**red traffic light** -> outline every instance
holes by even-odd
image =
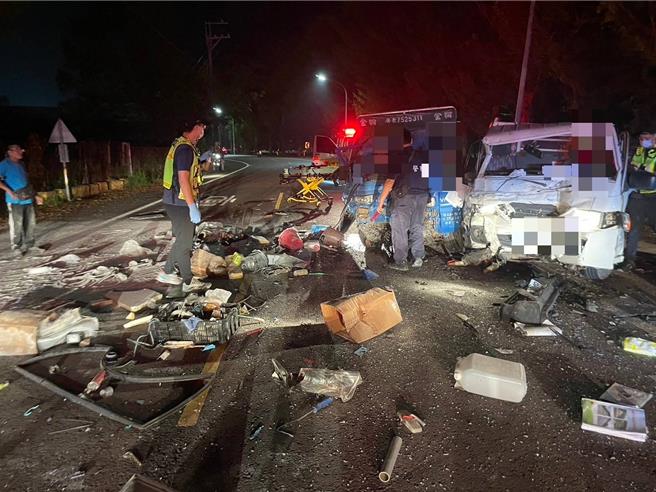
[[[344,131],[344,136],[347,138],[352,138],[354,137],[356,133],[356,129],[354,128],[346,128],[342,131]]]

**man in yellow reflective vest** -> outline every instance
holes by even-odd
[[[174,140],[166,157],[163,176],[163,202],[165,210],[172,224],[172,230],[175,240],[163,270],[157,277],[158,282],[174,285],[181,285],[184,294],[210,286],[194,278],[191,271],[191,250],[193,245],[195,226],[201,222],[201,214],[199,208],[199,190],[202,182],[201,165],[201,158],[196,147],[197,143],[204,135],[206,125],[201,120],[183,124],[182,135]]]
[[[633,192],[630,196],[627,211],[630,216],[632,226],[627,238],[625,261],[625,269],[630,270],[635,267],[635,263],[642,226],[646,224],[656,229],[656,193],[652,190],[639,190]],[[640,143],[632,159],[631,163],[634,169],[639,170],[643,170],[656,175],[656,143],[653,133],[644,132],[640,134]]]

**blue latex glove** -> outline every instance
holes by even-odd
[[[201,221],[201,215],[199,210],[196,204],[190,204],[192,205],[188,205],[189,209],[189,214],[191,222],[195,224],[199,224]]]
[[[199,161],[202,163],[210,160],[211,158],[212,152],[209,150],[205,152],[200,156]]]

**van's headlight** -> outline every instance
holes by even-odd
[[[628,232],[627,227],[630,229],[630,220],[628,214],[620,212],[606,212],[602,214],[601,220],[600,229],[604,229],[617,226],[622,227]]]

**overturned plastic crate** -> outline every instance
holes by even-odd
[[[196,344],[225,343],[232,337],[239,327],[239,310],[235,308],[226,312],[221,320],[202,320],[192,329],[188,328],[182,320],[170,321],[162,321],[154,319],[150,322],[148,330],[156,344],[168,341],[192,341]]]

